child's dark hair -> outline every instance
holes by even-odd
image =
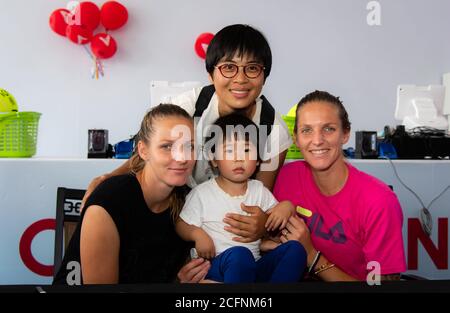
[[[264,67],[264,80],[268,77],[270,73],[272,64],[272,56],[270,47],[266,39],[263,34],[249,25],[235,24],[226,27],[219,31],[213,38],[208,46],[205,63],[207,72],[212,75],[214,68],[222,58],[231,60],[236,54],[240,57],[247,55],[251,57],[257,62],[261,62]]]
[[[296,112],[295,124],[294,129],[294,133],[298,132],[297,131],[298,113],[300,108],[304,105],[311,102],[317,101],[329,103],[338,108],[338,113],[341,124],[344,131],[350,131],[351,127],[351,124],[348,117],[348,114],[340,98],[333,95],[325,91],[316,90],[316,91],[310,93],[305,96],[301,99],[297,105]]]
[[[233,138],[244,138],[248,142],[252,143],[256,147],[257,153],[257,160],[260,161],[259,144],[259,129],[257,125],[251,120],[247,117],[243,115],[236,113],[234,113],[218,118],[212,126],[220,128],[222,134],[222,138],[216,138],[215,133],[208,137],[206,140],[205,148],[215,154],[217,144],[219,143],[231,139],[230,136],[233,136]],[[227,127],[232,129],[233,131],[231,134],[228,130],[227,132]]]

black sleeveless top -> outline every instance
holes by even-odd
[[[120,239],[119,266],[119,283],[165,283],[175,281],[177,273],[187,259],[192,244],[184,241],[176,234],[174,224],[170,212],[170,208],[160,213],[153,213],[147,206],[139,183],[134,175],[129,174],[111,177],[98,186],[87,201],[81,217],[82,222],[87,208],[92,205],[98,205],[104,208],[112,218],[117,228]],[[69,244],[59,271],[55,277],[54,283],[66,284],[66,278],[73,268],[67,269],[67,264],[72,261],[80,262],[80,243],[81,223],[77,227]]]

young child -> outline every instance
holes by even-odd
[[[212,165],[218,169],[218,177],[207,181],[194,188],[187,197],[185,204],[176,225],[177,232],[184,240],[195,241],[195,248],[198,256],[211,260],[211,267],[205,279],[221,282],[231,283],[266,282],[295,282],[299,280],[306,263],[306,253],[302,245],[295,241],[289,241],[283,244],[273,243],[274,249],[260,257],[260,240],[247,243],[236,243],[229,232],[224,230],[225,224],[223,220],[226,213],[231,212],[246,214],[241,207],[248,206],[258,206],[269,215],[266,225],[267,230],[283,229],[286,225],[289,218],[295,212],[291,203],[286,201],[279,204],[269,190],[260,181],[249,178],[255,173],[259,162],[258,154],[258,127],[247,117],[237,114],[230,114],[217,120],[210,131],[215,133],[215,137],[207,141],[206,147],[210,147],[208,153],[213,156],[211,160]]]

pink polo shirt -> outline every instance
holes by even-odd
[[[367,269],[367,264],[372,261],[379,262],[382,275],[404,272],[406,268],[403,244],[402,231],[403,215],[399,202],[394,192],[386,185],[379,180],[359,170],[347,163],[349,174],[346,184],[337,194],[330,196],[324,196],[315,183],[309,165],[303,161],[296,161],[285,165],[281,170],[277,178],[274,189],[274,195],[279,201],[290,200],[294,205],[305,208],[306,216],[302,215],[309,228],[313,244],[316,249],[322,251],[326,258],[348,274],[360,280],[366,280],[367,273],[373,269]]]

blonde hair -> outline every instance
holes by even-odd
[[[143,118],[140,129],[135,138],[136,147],[133,155],[130,160],[130,170],[134,175],[144,169],[145,164],[145,160],[142,159],[137,151],[137,144],[140,140],[147,145],[150,143],[151,137],[155,129],[155,120],[160,119],[174,117],[182,117],[192,121],[192,117],[183,109],[177,105],[169,104],[160,104],[160,105],[153,107]],[[190,189],[185,186],[175,186],[170,195],[169,206],[171,211],[171,215],[174,221],[176,221],[183,206],[185,201],[185,197]]]

